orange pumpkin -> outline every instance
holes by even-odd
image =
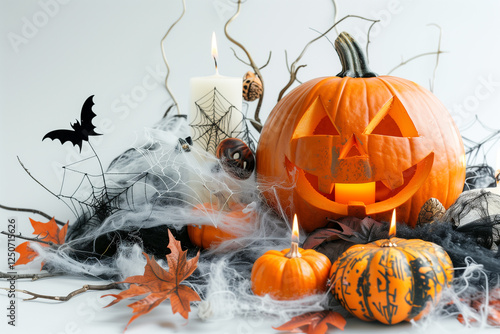
[[[227,226],[232,224],[251,223],[254,219],[254,215],[242,211],[247,207],[240,204],[232,204],[230,207],[230,211],[219,211],[216,206],[213,206],[209,203],[204,203],[193,208],[194,215],[214,215],[221,214],[221,220],[224,224],[224,227],[217,227],[213,225],[187,225],[188,236],[193,244],[201,248],[205,249],[219,245],[223,241],[234,239],[238,237],[236,234],[228,230]]]
[[[439,246],[432,243],[416,239],[409,240],[396,238],[392,238],[371,243],[352,246],[332,265],[331,274],[332,293],[342,306],[352,314],[361,319],[367,321],[377,320],[386,324],[395,324],[402,321],[417,320],[426,313],[433,305],[439,301],[441,291],[450,285],[453,278],[453,265],[447,253]]]
[[[307,233],[325,225],[328,219],[337,219],[344,216],[366,217],[388,221],[393,209],[397,207],[398,221],[414,226],[421,206],[431,197],[437,198],[446,208],[454,202],[462,190],[465,178],[465,166],[464,149],[460,134],[446,109],[432,93],[411,81],[391,76],[378,76],[368,69],[361,49],[347,33],[341,33],[335,44],[344,70],[336,76],[314,79],[297,87],[281,100],[271,112],[261,134],[257,151],[257,179],[265,197],[271,206],[284,208],[291,219],[292,212],[298,214],[303,228]]]
[[[297,249],[285,249],[281,251],[273,250],[268,251],[263,255],[254,263],[251,274],[252,290],[256,295],[262,296],[269,294],[273,299],[286,300],[297,299],[309,295],[326,291],[331,262],[326,256],[311,249],[305,250],[297,247]]]

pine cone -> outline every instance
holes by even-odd
[[[438,199],[434,198],[431,198],[425,202],[420,211],[417,222],[417,227],[425,224],[429,224],[441,219],[446,211],[444,207]]]

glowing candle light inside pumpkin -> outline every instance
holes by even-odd
[[[218,65],[218,52],[215,34],[213,32],[211,46],[212,56],[215,66],[215,75],[204,77],[191,78],[190,83],[190,107],[189,122],[192,128],[192,136],[194,145],[208,152],[214,154],[219,143],[224,139],[230,137],[235,137],[242,133],[243,126],[242,101],[242,79],[239,77],[227,77],[219,74]]]
[[[370,182],[366,183],[351,184],[341,183],[335,183],[335,202],[345,204],[349,204],[349,202],[362,202],[366,205],[375,203],[375,182]]]

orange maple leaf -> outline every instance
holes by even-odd
[[[29,218],[29,219],[34,230],[33,234],[37,236],[40,240],[47,242],[51,242],[59,245],[64,243],[68,227],[68,222],[60,229],[53,217],[49,222],[45,223],[40,222]],[[26,264],[34,260],[39,254],[30,247],[30,240],[22,243],[15,248],[15,251],[19,253],[19,258],[14,265]],[[41,246],[46,247],[48,246],[48,244],[40,243]],[[41,268],[44,264],[42,261]]]
[[[51,242],[55,244],[63,244],[65,240],[66,232],[67,234],[68,222],[60,229],[53,217],[49,222],[45,223],[39,222],[29,218],[30,221],[34,230],[33,234],[38,236],[38,238],[42,240],[47,242]]]
[[[486,320],[489,325],[497,327],[500,326],[500,287],[490,291],[488,298],[488,306],[484,305],[485,303],[484,298],[480,300],[473,300],[471,303],[472,308],[479,312],[479,311],[483,312],[486,311],[488,315]],[[472,318],[467,319],[461,314],[457,315],[457,320],[465,326],[467,322],[474,323],[478,321]]]
[[[147,261],[143,275],[132,276],[119,283],[131,283],[129,289],[123,291],[118,294],[108,294],[103,296],[112,296],[117,298],[105,307],[111,306],[124,299],[147,294],[144,298],[128,305],[133,309],[134,314],[126,325],[125,331],[133,320],[149,312],[166,299],[170,299],[172,310],[174,314],[179,312],[186,320],[190,311],[190,302],[199,301],[200,297],[193,289],[180,283],[192,274],[197,267],[199,255],[199,252],[194,258],[187,260],[187,251],[182,251],[180,242],[176,240],[170,231],[168,231],[169,241],[168,247],[171,253],[166,256],[168,267],[168,271],[164,269],[151,257],[144,253]]]
[[[284,331],[297,331],[299,330],[305,333],[312,334],[324,334],[328,329],[328,323],[342,330],[344,329],[346,322],[345,318],[339,313],[327,310],[323,311],[317,312],[310,312],[294,317],[289,321],[282,325],[278,327],[273,327],[274,329]]]

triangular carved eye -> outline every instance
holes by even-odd
[[[394,95],[381,109],[370,122],[363,134],[370,134],[399,137],[419,137],[418,133],[408,113],[399,99]]]
[[[320,96],[318,96],[309,107],[303,115],[296,128],[293,134],[293,138],[298,138],[306,136],[315,135],[330,135],[332,136],[339,135],[339,132],[337,128],[334,124],[332,119],[332,115],[326,112],[326,110]]]

